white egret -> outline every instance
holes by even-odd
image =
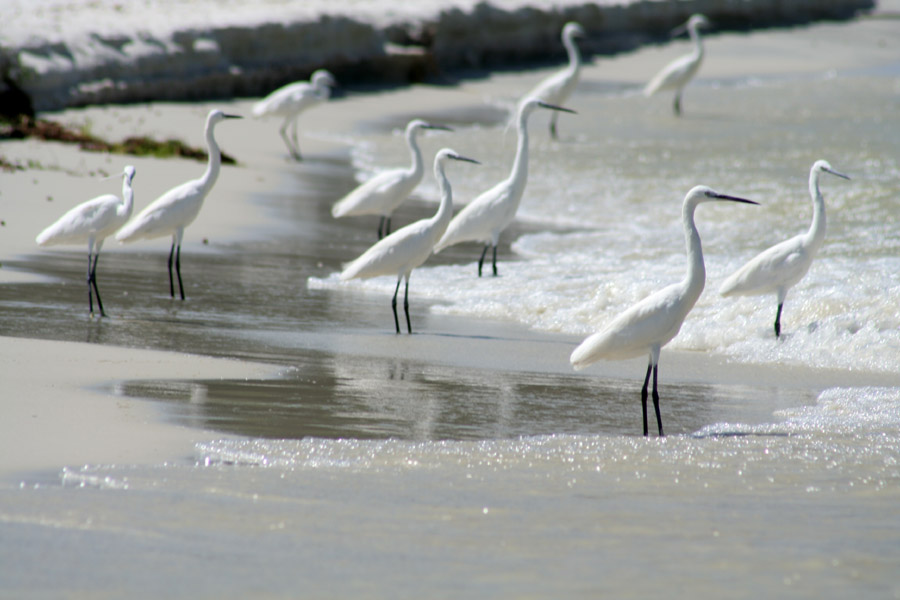
[[[301,156],[298,141],[297,123],[300,113],[329,99],[332,87],[336,86],[336,81],[331,73],[323,68],[313,73],[309,82],[303,81],[294,82],[277,89],[255,104],[252,109],[252,114],[256,117],[266,117],[275,116],[284,118],[279,131],[293,159],[301,160]],[[287,128],[291,126],[291,139],[287,134]]]
[[[180,251],[184,230],[198,215],[204,200],[211,190],[217,179],[221,164],[220,150],[214,136],[214,126],[225,119],[236,119],[240,116],[226,114],[219,110],[213,109],[208,114],[204,129],[208,152],[208,162],[206,170],[200,178],[188,181],[169,190],[146,207],[139,214],[116,233],[116,240],[122,242],[130,242],[142,239],[150,239],[168,235],[172,235],[172,244],[168,260],[168,267],[171,298],[175,297],[172,267],[174,256],[181,300],[185,299],[180,267]]]
[[[528,168],[528,143],[527,120],[535,108],[541,107],[553,110],[574,113],[575,111],[547,103],[537,98],[530,98],[520,106],[517,117],[518,145],[510,176],[483,193],[461,210],[449,225],[446,232],[435,247],[435,252],[454,244],[466,241],[477,241],[486,243],[478,264],[478,275],[481,276],[483,263],[489,246],[493,248],[493,257],[492,262],[493,274],[497,276],[496,253],[500,234],[514,219],[527,182]]]
[[[342,280],[357,278],[367,278],[384,275],[397,275],[398,279],[392,301],[396,332],[400,334],[400,328],[396,305],[401,281],[405,279],[404,308],[409,333],[411,333],[408,298],[409,278],[412,270],[422,264],[431,254],[435,243],[445,231],[452,215],[452,191],[444,170],[445,161],[449,159],[471,162],[478,164],[475,160],[461,156],[451,149],[445,148],[437,153],[434,162],[434,173],[439,185],[441,198],[439,208],[433,217],[417,221],[406,226],[383,238],[347,266],[340,276]]]
[[[668,286],[648,296],[622,313],[599,332],[588,337],[571,353],[570,362],[578,370],[602,359],[619,360],[649,354],[649,362],[642,390],[643,428],[644,436],[648,435],[647,400],[648,384],[652,370],[653,380],[652,397],[657,419],[659,435],[664,435],[660,412],[657,385],[658,362],[661,348],[677,335],[685,318],[701,294],[705,284],[705,268],[700,237],[694,222],[694,211],[699,204],[717,200],[724,200],[756,204],[752,201],[721,194],[705,186],[696,186],[690,190],[684,199],[682,210],[682,223],[686,240],[687,258],[687,271],[683,281]]]
[[[129,164],[123,171],[122,200],[113,194],[103,195],[79,204],[67,212],[54,223],[42,231],[35,239],[40,246],[81,243],[88,242],[88,266],[87,279],[90,315],[93,315],[93,295],[96,295],[98,309],[101,316],[106,316],[102,304],[96,278],[97,263],[101,249],[106,237],[110,236],[130,218],[133,207],[133,192],[132,183],[135,173],[135,168]]]
[[[578,85],[582,59],[574,38],[586,36],[584,29],[577,22],[569,22],[563,28],[561,38],[567,53],[569,62],[566,68],[544,79],[524,97],[520,104],[525,102],[530,98],[537,98],[553,105],[564,105]],[[553,138],[557,139],[557,130],[556,126],[559,113],[555,112],[551,114],[550,127],[550,133]]]
[[[813,215],[812,222],[808,231],[773,246],[757,255],[725,280],[719,289],[721,296],[746,295],[755,295],[775,293],[777,297],[777,311],[774,326],[776,338],[780,336],[781,326],[780,322],[784,301],[788,290],[805,276],[818,250],[823,245],[826,229],[826,220],[824,200],[819,188],[819,175],[824,172],[849,180],[849,177],[832,169],[829,163],[824,160],[817,160],[811,168],[809,178],[809,190],[813,204]]]
[[[405,131],[406,142],[409,147],[412,161],[409,168],[399,168],[381,172],[356,188],[336,203],[332,209],[332,215],[336,218],[350,216],[376,214],[381,216],[378,229],[378,240],[390,233],[390,222],[392,213],[405,201],[421,181],[424,171],[424,163],[421,151],[416,140],[418,132],[423,129],[451,131],[449,127],[433,124],[420,119],[409,121]]]
[[[694,44],[694,48],[692,52],[671,62],[654,77],[643,90],[644,95],[648,97],[660,91],[675,90],[675,94],[673,108],[676,115],[681,115],[681,97],[683,89],[698,71],[704,57],[704,48],[699,31],[699,27],[709,27],[710,23],[704,15],[695,14],[683,25],[673,30],[672,35],[679,35],[686,30],[689,34]]]

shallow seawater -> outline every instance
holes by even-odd
[[[0,287],[0,334],[177,350],[282,364],[283,377],[265,381],[127,381],[108,384],[112,396],[153,398],[175,423],[221,432],[221,439],[198,445],[193,455],[153,466],[75,465],[0,486],[0,582],[15,597],[77,596],[463,597],[820,597],[900,597],[900,388],[793,385],[790,367],[890,376],[900,361],[900,234],[895,205],[900,196],[898,83],[885,74],[853,73],[799,80],[703,81],[685,93],[685,118],[673,119],[664,100],[649,105],[631,89],[587,85],[571,103],[580,114],[561,120],[562,141],[550,142],[542,118],[533,121],[531,175],[519,222],[503,242],[499,278],[474,278],[477,245],[453,247],[414,273],[410,289],[415,336],[394,336],[388,304],[395,280],[338,283],[335,273],[373,241],[376,220],[332,221],[329,204],[353,185],[354,165],[363,172],[407,160],[400,133],[387,127],[353,132],[353,160],[325,155],[285,174],[286,189],[263,190],[253,202],[276,215],[289,236],[184,253],[188,301],[172,306],[167,297],[164,253],[109,253],[102,264],[107,319],[91,322],[84,314],[81,253],[60,251],[3,263],[51,277],[53,283],[17,283]],[[678,218],[684,192],[699,183],[762,202],[762,207],[703,205],[696,214],[707,260],[708,287],[672,348],[771,369],[772,380],[711,384],[688,380],[660,366],[666,439],[640,437],[639,390],[643,364],[627,362],[611,376],[570,372],[566,359],[577,341],[630,303],[682,276],[684,243]],[[809,227],[808,169],[820,157],[854,179],[822,178],[830,224],[826,244],[808,276],[787,298],[784,341],[773,341],[774,298],[720,299],[715,292],[723,277],[760,249]],[[483,166],[454,165],[449,174],[460,202],[505,176],[515,139],[488,119],[455,124],[456,133],[425,136],[426,155],[445,144],[483,161]],[[396,217],[397,225],[432,212],[435,185],[427,178],[419,200]]]

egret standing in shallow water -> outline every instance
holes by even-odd
[[[813,204],[813,215],[812,222],[808,231],[770,247],[748,262],[724,281],[719,290],[722,296],[743,295],[754,295],[775,293],[777,297],[777,311],[774,326],[776,338],[780,337],[781,327],[780,321],[784,301],[788,290],[805,276],[818,250],[823,245],[826,229],[826,220],[824,200],[819,189],[819,175],[824,172],[849,180],[849,177],[832,169],[829,163],[824,160],[817,160],[811,168],[809,178],[809,190]]]
[[[412,334],[408,306],[409,277],[413,269],[422,264],[431,254],[435,243],[445,231],[452,216],[452,191],[448,180],[444,172],[444,164],[449,159],[471,162],[478,164],[475,160],[461,156],[451,149],[444,148],[438,152],[434,161],[434,174],[438,182],[441,196],[438,210],[432,218],[419,220],[398,230],[379,241],[347,266],[340,276],[342,280],[357,278],[367,278],[384,275],[397,275],[398,279],[392,301],[396,332],[400,334],[400,328],[396,305],[400,284],[405,278],[404,308],[408,330]]]
[[[331,93],[331,87],[336,86],[336,81],[329,71],[322,69],[313,72],[309,82],[301,81],[289,84],[277,89],[255,104],[251,113],[256,117],[278,116],[284,118],[279,132],[293,158],[297,160],[302,160],[299,147],[297,127],[299,115],[304,111],[328,100]],[[287,134],[287,128],[291,126],[291,138]]]
[[[110,236],[130,218],[133,207],[133,192],[132,183],[135,173],[135,168],[129,164],[123,171],[122,200],[113,194],[103,195],[75,206],[37,236],[36,241],[40,246],[81,243],[88,242],[88,266],[87,279],[90,315],[93,315],[93,295],[96,295],[98,309],[101,316],[105,315],[96,280],[96,271],[99,254],[106,237]]]
[[[356,188],[335,204],[332,209],[332,215],[336,218],[359,215],[377,214],[381,217],[378,229],[378,240],[390,233],[391,215],[409,196],[421,181],[424,171],[424,161],[416,139],[419,131],[425,129],[452,131],[449,127],[429,123],[423,120],[416,119],[409,122],[404,133],[411,155],[412,162],[409,168],[400,168],[381,172]]]
[[[578,370],[602,359],[617,360],[632,358],[649,353],[649,362],[641,394],[643,414],[643,434],[648,436],[647,397],[649,379],[652,371],[653,379],[652,396],[660,436],[664,435],[660,412],[657,385],[658,364],[661,348],[676,336],[684,320],[702,293],[705,283],[705,268],[700,237],[694,222],[694,211],[699,204],[711,201],[722,200],[758,204],[752,201],[721,194],[705,186],[696,186],[690,190],[683,201],[682,214],[682,223],[686,240],[687,258],[687,271],[683,280],[657,291],[626,310],[599,332],[585,339],[571,354],[570,362]]]
[[[125,242],[155,238],[167,235],[172,235],[172,244],[168,260],[168,268],[171,298],[175,297],[172,267],[174,256],[181,300],[185,299],[180,267],[180,252],[184,229],[193,222],[199,213],[204,200],[211,190],[217,179],[221,164],[220,150],[214,136],[214,127],[220,122],[226,119],[242,118],[235,115],[229,115],[214,109],[208,113],[204,130],[208,152],[208,162],[206,170],[200,178],[186,182],[171,189],[150,204],[116,234],[116,241]]]
[[[694,48],[692,52],[671,62],[652,79],[643,90],[644,95],[648,97],[660,91],[669,90],[675,90],[673,109],[676,115],[681,115],[681,97],[683,89],[698,71],[704,56],[704,50],[702,41],[699,31],[699,27],[709,27],[710,23],[704,15],[695,14],[683,25],[677,28],[672,32],[672,36],[679,35],[687,30],[694,44]]]
[[[569,62],[567,67],[545,79],[523,97],[520,106],[530,98],[537,98],[552,105],[564,105],[574,91],[578,84],[582,60],[575,38],[585,36],[584,30],[578,23],[570,22],[564,26],[561,36],[563,44],[567,52]],[[556,126],[559,113],[555,112],[551,114],[550,127],[551,138],[557,139],[557,130]]]
[[[509,177],[483,193],[461,210],[448,227],[446,232],[435,247],[435,252],[454,244],[466,241],[477,241],[486,243],[478,264],[478,276],[482,276],[482,267],[488,248],[493,248],[492,266],[494,275],[497,276],[496,253],[500,234],[514,219],[527,182],[528,170],[528,143],[527,120],[535,108],[541,107],[553,110],[574,113],[575,111],[550,104],[536,98],[530,98],[519,107],[517,120],[518,144],[512,169]]]

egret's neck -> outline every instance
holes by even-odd
[[[122,193],[123,193],[123,205],[118,209],[118,214],[126,218],[130,217],[133,207],[133,202],[134,192],[131,183],[127,177],[125,177]]]
[[[704,53],[704,49],[701,35],[696,27],[689,27],[689,33],[690,37],[694,44],[694,48],[693,53],[698,59],[702,58]]]
[[[207,126],[205,133],[208,151],[208,161],[207,168],[201,179],[203,187],[208,191],[214,184],[219,174],[221,163],[221,156],[220,149],[214,137],[214,126]]]
[[[439,186],[440,200],[440,204],[437,212],[432,219],[435,226],[435,241],[439,240],[446,230],[450,222],[452,215],[452,193],[449,181],[444,172],[443,161],[439,161],[435,164],[434,173]]]
[[[410,130],[407,135],[407,143],[409,147],[411,155],[411,161],[410,172],[416,177],[421,178],[424,170],[424,166],[421,151],[417,143],[417,139],[416,130]]]
[[[809,189],[813,204],[813,216],[811,225],[807,236],[809,243],[817,247],[823,243],[826,230],[826,218],[824,200],[819,188],[819,174],[816,170],[810,173],[809,184]]]
[[[689,202],[684,204],[682,217],[686,243],[687,263],[687,272],[684,282],[686,289],[686,296],[689,300],[689,306],[693,306],[705,287],[705,268],[700,237],[694,222],[694,212],[697,204]]]
[[[519,194],[523,191],[528,175],[528,149],[529,143],[527,127],[528,114],[523,112],[519,115],[517,127],[518,133],[517,149],[510,177],[513,186],[518,189]]]
[[[581,55],[579,49],[572,36],[564,36],[563,43],[567,52],[569,61],[568,70],[573,73],[577,73],[581,65],[582,61]]]

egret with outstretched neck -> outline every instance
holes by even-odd
[[[128,221],[133,209],[133,191],[132,184],[136,169],[128,164],[123,171],[122,199],[110,194],[103,195],[79,204],[67,212],[54,223],[42,231],[35,239],[40,246],[81,243],[88,242],[88,263],[87,280],[89,300],[89,312],[93,315],[93,296],[95,295],[100,316],[106,316],[101,300],[96,277],[96,270],[100,252],[106,237],[110,236],[120,227]]]
[[[572,113],[576,111],[547,103],[537,98],[530,98],[519,107],[517,119],[518,145],[510,176],[483,193],[463,208],[451,222],[446,232],[435,247],[435,253],[451,245],[466,241],[476,241],[485,243],[478,265],[478,276],[482,275],[483,263],[488,249],[493,248],[492,266],[494,277],[498,274],[496,261],[497,249],[500,234],[513,221],[526,186],[528,174],[528,142],[527,120],[531,113],[538,107]]]
[[[332,215],[336,218],[350,216],[376,214],[381,217],[378,229],[378,240],[390,233],[391,215],[410,195],[420,183],[424,173],[424,163],[421,151],[417,142],[417,134],[424,129],[451,131],[450,127],[429,123],[420,119],[414,119],[408,123],[405,132],[405,138],[411,154],[411,165],[407,168],[391,169],[378,174],[356,188],[336,203],[332,209]]]
[[[336,81],[331,73],[323,68],[314,72],[309,81],[301,81],[288,84],[272,92],[254,105],[252,111],[253,116],[263,118],[273,116],[282,117],[283,121],[279,132],[291,155],[296,160],[302,160],[298,139],[298,120],[301,113],[328,100],[331,94],[331,87],[336,86]],[[287,132],[290,125],[292,136],[288,137]]]
[[[694,211],[699,204],[712,201],[730,201],[753,204],[758,204],[752,201],[719,193],[705,186],[696,186],[690,190],[684,199],[682,209],[682,224],[686,241],[687,265],[686,275],[681,282],[670,285],[648,296],[622,313],[599,332],[585,339],[571,354],[570,362],[578,370],[600,360],[619,360],[648,355],[649,360],[641,395],[643,415],[643,435],[648,436],[647,398],[649,381],[652,373],[652,397],[660,436],[664,436],[657,387],[658,365],[661,349],[678,334],[685,318],[701,295],[705,285],[705,268],[700,237],[694,221]]]
[[[568,56],[568,65],[563,69],[546,78],[524,96],[520,104],[525,102],[530,98],[536,98],[557,106],[564,105],[576,88],[578,84],[582,62],[582,58],[575,39],[586,36],[584,29],[577,22],[569,22],[563,28],[561,38]],[[550,118],[550,133],[552,138],[557,139],[557,120],[560,112],[553,112]]]
[[[775,294],[777,298],[777,310],[774,326],[776,338],[780,338],[782,309],[788,290],[802,279],[808,271],[814,258],[824,241],[826,230],[826,220],[824,200],[819,188],[819,177],[821,173],[828,173],[849,180],[848,176],[833,170],[826,160],[818,160],[812,165],[809,176],[809,190],[813,205],[813,218],[808,231],[770,247],[752,259],[725,280],[719,289],[721,296]]]
[[[424,263],[431,254],[435,243],[443,234],[449,224],[452,214],[452,191],[449,181],[444,172],[444,166],[447,160],[464,161],[479,164],[474,160],[460,155],[446,147],[438,152],[434,161],[434,173],[440,189],[440,203],[436,214],[432,218],[416,221],[383,238],[347,266],[339,277],[343,280],[358,278],[368,278],[384,275],[396,275],[398,279],[392,301],[392,307],[397,334],[401,333],[397,310],[397,298],[401,282],[405,280],[404,305],[408,333],[412,334],[410,321],[408,295],[410,274],[412,270]]]
[[[150,239],[168,235],[172,235],[172,244],[168,260],[168,269],[171,298],[175,297],[174,284],[172,272],[173,258],[179,286],[180,296],[183,301],[185,296],[180,269],[180,251],[185,228],[193,222],[198,215],[204,201],[217,180],[221,165],[221,152],[214,135],[215,126],[223,120],[242,118],[238,116],[226,114],[219,110],[214,109],[209,112],[206,120],[204,134],[206,139],[208,154],[207,168],[200,178],[188,181],[169,190],[146,207],[133,219],[118,231],[115,237],[119,242],[131,242],[143,239]]]
[[[643,90],[644,95],[648,97],[653,95],[660,91],[675,90],[673,108],[675,115],[681,115],[681,97],[684,88],[696,74],[700,67],[704,57],[704,48],[699,31],[699,27],[709,27],[710,23],[704,15],[695,14],[683,25],[673,30],[672,36],[679,35],[687,31],[694,45],[693,51],[671,62],[652,79]]]

